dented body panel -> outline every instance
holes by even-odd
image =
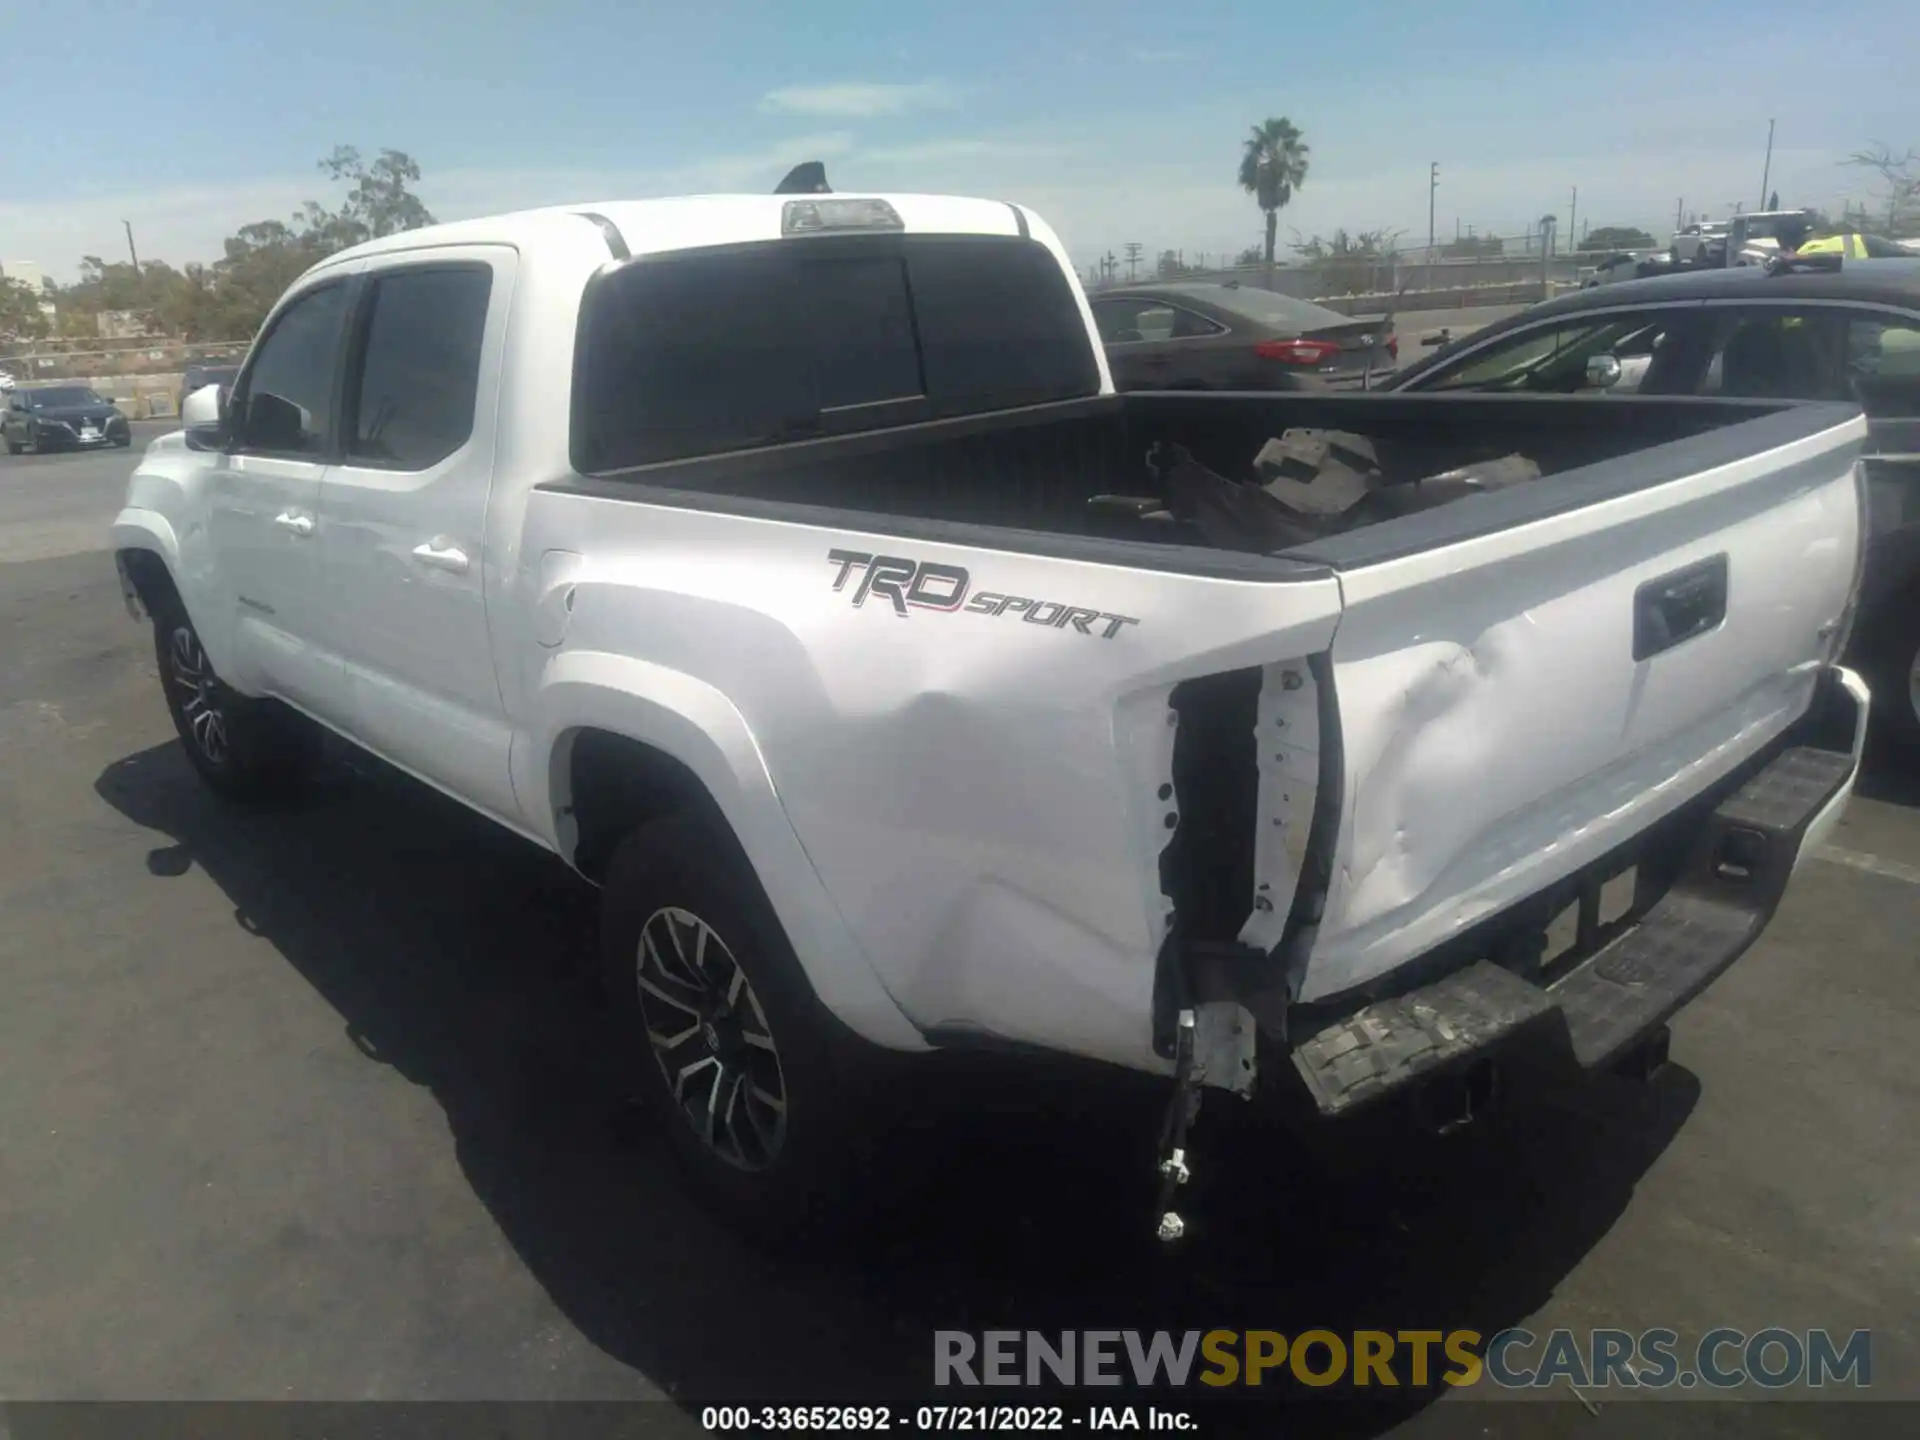
[[[979,548],[543,491],[528,506],[529,552],[579,552],[593,557],[571,575],[572,613],[562,647],[632,648],[640,636],[653,662],[703,680],[738,707],[819,883],[889,995],[920,1030],[1024,1042],[1143,1068],[1159,1068],[1150,1029],[1155,966],[1174,904],[1161,891],[1160,858],[1180,809],[1172,794],[1173,686],[1192,677],[1304,658],[1332,644],[1340,603],[1334,579],[1257,584],[1157,573]],[[946,571],[937,604],[896,606],[842,574],[847,553],[893,556]],[[1045,623],[1049,610],[993,614],[966,604],[977,595],[1041,597],[1050,605],[1140,618],[1116,637]],[[1290,875],[1285,839],[1263,864],[1284,921]],[[853,963],[851,955],[801,952],[809,971]]]
[[[1333,879],[1303,995],[1314,1000],[1369,981],[1588,864],[1732,771],[1803,714],[1855,588],[1860,520],[1853,469],[1863,431],[1858,422],[1616,501],[1342,574],[1343,614],[1333,653],[1340,701],[1346,792]],[[1649,582],[1724,555],[1730,574],[1724,616],[1706,632],[1635,661],[1635,595]]]

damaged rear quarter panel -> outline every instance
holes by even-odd
[[[921,1028],[962,1029],[1152,1069],[1151,995],[1166,905],[1155,877],[1169,807],[1157,793],[1169,752],[1167,691],[1182,679],[1325,651],[1338,621],[1338,586],[1330,576],[1276,583],[1215,579],[625,502],[567,499],[605,557],[580,583],[569,642],[592,646],[643,632],[656,659],[708,682],[730,698],[752,730],[786,814],[827,891],[896,1004]],[[830,551],[862,553],[965,570],[967,593],[1024,597],[1138,618],[1108,639],[1098,624],[1083,632],[955,606],[897,608],[872,591],[856,606],[857,582]],[[954,594],[951,581],[925,593],[943,603]],[[848,957],[801,955],[809,969]],[[567,524],[545,543],[567,546]]]

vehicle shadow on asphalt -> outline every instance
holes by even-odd
[[[1878,739],[1869,751],[1856,784],[1856,793],[1862,798],[1920,810],[1920,755],[1897,748],[1890,740]]]
[[[916,1087],[916,1132],[894,1137],[924,1175],[911,1200],[846,1248],[769,1258],[701,1214],[680,1185],[658,1128],[617,1103],[615,1035],[590,977],[595,894],[561,865],[434,793],[369,763],[338,766],[313,799],[288,812],[236,811],[210,797],[171,743],[117,761],[98,778],[98,794],[160,839],[147,866],[159,885],[197,865],[233,904],[236,923],[265,938],[338,1013],[355,1048],[431,1092],[444,1110],[465,1174],[505,1236],[569,1321],[596,1345],[687,1404],[1031,1401],[1011,1391],[933,1391],[935,1329],[1065,1329],[1474,1330],[1484,1337],[1535,1312],[1610,1227],[1697,1101],[1698,1081],[1677,1064],[1647,1086],[1612,1080],[1516,1110],[1453,1137],[1423,1136],[1395,1123],[1308,1132],[1216,1096],[1209,1100],[1192,1148],[1195,1182],[1181,1202],[1194,1233],[1170,1252],[1149,1237],[1161,1084],[1108,1069],[969,1056],[940,1061]],[[1438,1352],[1427,1389],[1311,1390],[1275,1375],[1209,1420],[1206,1433],[1273,1426],[1310,1411],[1316,1433],[1377,1435],[1445,1394]],[[1203,1404],[1199,1385],[1182,1392],[1082,1391],[1080,1402]]]

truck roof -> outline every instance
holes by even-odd
[[[784,208],[793,203],[872,199],[886,202],[899,214],[907,233],[973,234],[1034,237],[1057,251],[1058,242],[1042,220],[1010,202],[945,195],[837,192],[827,195],[720,194],[664,198],[593,201],[537,208],[428,226],[368,241],[327,258],[316,269],[414,249],[467,244],[506,244],[528,246],[593,225],[601,227],[615,258],[701,246],[781,239]]]

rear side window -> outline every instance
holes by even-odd
[[[484,264],[399,269],[374,279],[348,429],[347,462],[361,466],[418,471],[434,466],[463,446],[471,436],[492,278],[491,268]]]
[[[995,237],[828,237],[678,254],[635,262],[598,282],[584,302],[574,390],[573,445],[576,469],[602,471],[1095,394],[1099,374],[1074,295],[1048,251],[1031,241]]]

